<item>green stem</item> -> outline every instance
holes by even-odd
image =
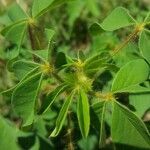
[[[67,138],[69,140],[67,142],[68,146],[67,149],[70,150],[74,150],[74,147],[72,141],[72,137],[71,124],[71,112],[68,112],[67,118],[68,122]]]
[[[36,50],[36,43],[34,38],[33,29],[32,25],[29,25],[28,29],[29,35],[31,46],[32,49],[35,50]]]
[[[126,39],[126,40],[113,50],[112,49],[112,54],[111,54],[113,58],[114,54],[115,56],[116,54],[117,53],[123,48],[132,40],[136,37],[141,30],[140,31],[138,27],[136,28],[135,29]]]

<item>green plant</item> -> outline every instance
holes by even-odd
[[[77,116],[78,124],[82,137],[86,139],[88,136],[91,128],[96,129],[99,134],[99,144],[100,148],[106,147],[106,139],[108,136],[105,125],[109,125],[110,129],[110,134],[113,144],[122,144],[139,148],[150,149],[150,134],[145,124],[140,118],[149,107],[150,101],[142,102],[150,92],[149,79],[150,51],[149,53],[150,41],[150,33],[149,29],[150,23],[150,13],[148,13],[145,19],[139,22],[134,19],[124,7],[117,7],[106,17],[102,23],[95,23],[90,26],[89,30],[93,36],[107,32],[114,31],[119,29],[123,32],[123,28],[128,27],[131,32],[124,40],[112,48],[100,49],[93,53],[93,50],[85,53],[79,51],[74,55],[62,52],[55,53],[54,44],[55,31],[52,29],[45,29],[40,21],[41,16],[50,10],[65,2],[64,0],[34,0],[31,16],[24,12],[18,4],[14,4],[8,11],[8,15],[10,19],[11,24],[4,28],[0,33],[8,40],[15,44],[15,48],[13,49],[8,62],[8,67],[9,71],[14,73],[17,78],[18,83],[11,88],[1,93],[3,95],[11,98],[11,105],[15,114],[23,120],[19,125],[22,130],[16,130],[17,134],[6,124],[1,117],[1,129],[6,131],[12,137],[18,134],[23,137],[30,136],[22,131],[32,130],[32,125],[38,123],[39,118],[44,116],[47,112],[51,110],[55,102],[62,99],[58,114],[55,120],[55,125],[54,129],[49,131],[51,137],[57,137],[64,125],[68,127],[67,133],[69,141],[68,149],[74,149],[72,143],[72,135],[70,129],[74,127],[71,115],[71,112],[75,112]],[[125,47],[138,37],[138,48],[136,56],[120,67],[117,56],[119,53],[123,53]],[[103,81],[102,76],[108,70],[112,77],[108,84],[104,85],[101,89],[96,89],[94,84],[100,84],[98,80]],[[122,96],[125,98],[130,97],[134,100],[133,106],[138,109],[139,105],[143,105],[140,115],[131,109],[129,103],[133,104],[131,99],[130,102],[121,100]],[[38,149],[39,140],[36,136],[37,144],[33,148]],[[1,147],[5,149],[6,143],[2,141]],[[29,41],[32,47],[28,46],[25,48],[21,45],[25,44],[29,45]],[[1,139],[5,139],[5,133],[0,135]],[[13,144],[14,149],[19,149],[13,142],[10,148]],[[135,101],[135,96],[140,99]]]

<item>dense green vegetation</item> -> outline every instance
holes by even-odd
[[[55,150],[96,150],[100,149],[109,150],[150,150],[150,0],[128,0],[124,1],[114,0],[108,0],[104,1],[94,0],[27,0],[11,1],[1,0],[0,5],[0,104],[0,150],[46,150],[50,149]]]

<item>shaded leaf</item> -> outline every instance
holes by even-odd
[[[107,66],[106,62],[110,60],[111,58],[109,53],[105,51],[103,52],[102,52],[87,59],[86,59],[84,67],[85,72],[90,76],[93,75],[102,68],[106,67]]]
[[[33,123],[35,112],[36,105],[35,107],[37,97],[39,90],[42,78],[41,72],[37,74],[32,76],[26,80],[25,80],[20,84],[17,87],[14,91],[12,95],[12,103],[14,111],[22,118],[23,122],[23,126],[27,126]]]
[[[97,115],[99,117],[100,123],[100,134],[99,145],[100,147],[104,147],[106,143],[106,139],[105,126],[105,121],[104,123],[105,119],[105,108],[106,102],[105,101],[101,101],[99,102],[98,102],[92,105],[92,107],[94,111]]]
[[[59,52],[56,57],[55,63],[55,67],[59,69],[64,65],[67,63],[65,54],[63,52]]]

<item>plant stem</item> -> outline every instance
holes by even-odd
[[[32,25],[29,25],[28,29],[30,41],[32,49],[33,50],[37,49],[36,48],[36,43],[34,38],[33,29]]]
[[[114,97],[113,93],[110,92],[106,93],[102,93],[93,91],[89,91],[88,94],[92,96],[94,96],[101,99],[106,99],[107,100],[114,99]]]
[[[137,28],[136,26],[133,32],[126,38],[126,40],[113,50],[112,51],[112,55],[111,53],[112,57],[117,53],[123,48],[132,40],[136,37],[141,30],[143,30],[145,24],[140,24],[142,25],[138,25]]]
[[[70,150],[74,150],[74,147],[72,141],[72,137],[71,124],[71,112],[69,111],[67,116],[68,124],[67,137],[68,140],[67,141],[68,146],[67,149]]]

